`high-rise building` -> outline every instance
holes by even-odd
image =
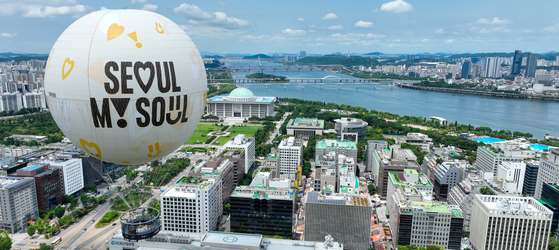
[[[462,65],[461,74],[461,78],[466,79],[470,79],[471,77],[470,73],[472,65],[471,61],[467,60],[469,61],[465,61]]]
[[[224,158],[215,159],[204,161],[195,166],[194,170],[189,173],[189,176],[192,177],[199,178],[203,180],[208,180],[214,178],[218,176],[221,182],[222,190],[222,203],[226,203],[236,186],[234,179],[233,163],[228,158],[222,157]]]
[[[537,180],[535,189],[534,198],[539,199],[542,194],[543,183],[559,183],[559,149],[552,149],[547,156],[547,158],[543,157],[540,159],[540,163],[539,167]]]
[[[538,199],[539,202],[553,212],[553,218],[551,228],[551,233],[556,235],[559,224],[559,191],[558,187],[556,183],[543,183],[541,199]]]
[[[321,161],[323,157],[333,151],[337,155],[343,155],[348,157],[352,157],[353,159],[357,159],[357,153],[358,151],[356,142],[350,141],[341,141],[333,139],[326,139],[317,141],[315,148],[315,157],[316,161]]]
[[[229,159],[229,161],[233,163],[233,180],[236,185],[238,185],[240,181],[243,177],[245,174],[245,159],[247,150],[242,150],[236,149],[238,150],[229,150],[224,152],[221,156]]]
[[[369,249],[372,208],[371,202],[368,195],[358,195],[338,194],[326,195],[316,192],[309,192],[307,195],[307,201],[305,204],[305,240],[323,240],[325,236],[330,235],[338,241],[343,244],[345,249]]]
[[[521,161],[526,158],[535,158],[535,151],[531,150],[518,150],[514,149],[512,150],[504,149],[506,150],[498,149],[494,152],[491,148],[484,146],[478,147],[476,159],[477,169],[483,172],[490,172],[497,173],[498,166],[500,162],[505,161]]]
[[[64,195],[71,195],[79,191],[84,188],[84,179],[82,162],[82,158],[74,158],[70,155],[64,154],[58,154],[60,155],[51,156],[48,161],[52,169],[59,169],[60,173],[60,178],[62,189]]]
[[[104,168],[104,163],[100,160],[92,156],[88,155],[82,155],[77,157],[82,160],[82,171],[83,175],[84,185],[89,185],[93,184],[96,185],[100,184],[103,180]]]
[[[335,128],[337,135],[340,135],[345,132],[346,133],[358,133],[358,139],[360,140],[365,139],[367,130],[368,123],[360,119],[356,118],[342,117],[342,118],[334,120],[335,124]]]
[[[383,198],[387,198],[387,189],[389,178],[389,173],[403,173],[405,169],[410,169],[420,171],[420,167],[417,162],[417,158],[413,152],[409,149],[401,149],[399,145],[392,145],[389,150],[385,149],[375,151],[376,156],[374,156],[379,158],[378,165],[374,165],[378,162],[373,161],[373,169],[378,168],[378,176],[374,177],[373,180],[378,189],[379,195]]]
[[[511,71],[511,75],[519,75],[521,70],[522,60],[522,51],[516,49],[513,59]]]
[[[270,236],[280,236],[284,238],[293,239],[293,216],[296,204],[296,196],[293,189],[291,189],[291,181],[287,179],[278,179],[270,178],[270,172],[260,172],[254,179],[249,186],[237,186],[230,198],[230,215],[231,231],[241,233],[262,234]]]
[[[522,192],[524,194],[527,196],[533,197],[535,195],[537,182],[540,161],[525,161],[526,167],[526,169],[524,181]]]
[[[487,57],[485,63],[484,77],[487,78],[497,78],[501,77],[501,61],[499,57]]]
[[[280,177],[294,179],[297,171],[302,164],[303,154],[303,145],[302,140],[294,137],[290,137],[282,139],[282,140],[278,146],[279,156],[279,165]]]
[[[535,250],[546,250],[548,245],[548,240],[552,221],[553,213],[547,208],[531,197],[519,197],[496,195],[476,195],[472,214],[470,240],[475,250],[508,250],[512,249]]]
[[[22,102],[21,93],[19,92],[14,92],[12,93],[4,93],[0,95],[0,112],[4,111],[7,112],[12,111],[16,112],[20,110],[22,107]]]
[[[21,230],[27,226],[27,222],[34,219],[39,216],[39,215],[35,182],[33,178],[30,178],[5,176],[0,178],[0,229],[5,230],[12,234]]]
[[[366,172],[371,172],[374,176],[378,175],[378,169],[373,169],[374,165],[378,166],[378,160],[379,162],[378,155],[376,158],[374,153],[376,150],[380,150],[387,149],[389,144],[385,141],[381,140],[370,140],[367,142],[366,167]],[[377,162],[375,163],[377,164],[373,164],[373,161]]]
[[[48,164],[42,164],[36,165],[34,164],[17,170],[15,176],[20,177],[31,177],[35,179],[36,190],[38,205],[38,209],[45,211],[55,207],[56,205],[61,204],[63,195],[62,191],[62,187],[60,181],[60,169],[49,169],[50,165]]]
[[[248,172],[254,163],[255,159],[255,138],[251,137],[247,137],[246,138],[244,134],[240,134],[228,141],[224,146],[227,149],[240,149],[244,151],[245,157],[245,162],[244,167],[245,174],[248,173]]]
[[[533,53],[529,53],[527,56],[526,67],[525,73],[525,77],[535,77],[536,75],[537,58],[537,54]]]
[[[300,58],[302,58],[306,57],[306,51],[300,51]]]
[[[439,166],[434,176],[435,181],[434,182],[434,191],[435,195],[439,200],[446,201],[448,196],[449,191],[460,182],[463,178],[463,171],[459,163],[451,162],[442,162]]]
[[[164,192],[161,198],[161,222],[162,230],[190,233],[203,233],[216,230],[216,228],[223,211],[222,200],[221,180],[213,179],[196,184],[189,184],[172,186]]]
[[[450,191],[448,195],[448,204],[452,205],[456,205],[460,207],[464,220],[464,232],[470,232],[470,225],[472,209],[474,202],[476,194],[481,194],[480,188],[486,188],[487,190],[487,185],[479,175],[472,173],[470,173],[464,180],[457,185],[453,187]]]

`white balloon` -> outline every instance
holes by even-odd
[[[137,164],[156,160],[170,153],[187,141],[194,131],[202,116],[206,98],[207,82],[204,65],[198,50],[188,35],[177,25],[170,20],[156,13],[139,10],[101,10],[82,17],[69,26],[58,39],[51,52],[47,63],[45,75],[45,92],[50,110],[57,124],[65,135],[78,147],[101,160],[114,163]]]

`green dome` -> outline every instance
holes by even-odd
[[[229,97],[254,97],[254,95],[252,91],[246,88],[240,87],[235,89],[229,94]]]

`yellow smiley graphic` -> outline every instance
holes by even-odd
[[[62,80],[63,80],[70,74],[73,69],[74,65],[74,61],[69,58],[66,58],[63,64],[62,71]],[[67,64],[70,65],[68,70],[66,73],[66,66]]]
[[[84,149],[92,155],[93,155],[98,158],[101,159],[102,157],[101,151],[99,147],[96,143],[92,142],[89,142],[82,138],[80,138],[79,142]],[[95,153],[94,153],[89,149],[95,149]]]

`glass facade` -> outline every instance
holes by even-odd
[[[537,200],[553,212],[553,216],[551,228],[551,233],[555,234],[559,224],[559,190],[555,184],[543,183],[542,189],[541,200]]]
[[[260,234],[270,236],[280,236],[286,239],[292,239],[293,221],[293,214],[294,204],[293,200],[286,200],[264,199],[239,197],[230,196],[231,232]]]
[[[539,168],[539,163],[537,162],[526,162],[526,168],[524,181],[523,186],[523,193],[527,195],[532,197],[535,195],[537,179]]]

